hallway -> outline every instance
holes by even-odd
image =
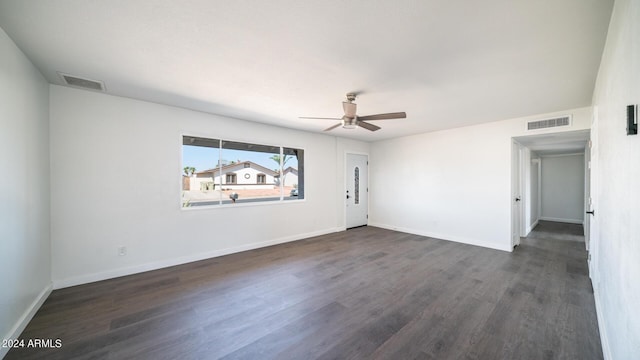
[[[577,242],[581,243],[582,248],[584,248],[584,233],[583,226],[579,224],[574,224],[546,221],[541,220],[529,235],[524,240],[555,240]]]
[[[529,279],[536,288],[534,294],[537,303],[546,304],[542,315],[546,324],[545,339],[549,342],[549,328],[553,334],[560,328],[565,334],[552,336],[561,336],[577,349],[582,349],[584,355],[589,354],[589,358],[603,358],[592,286],[588,271],[588,266],[582,225],[547,221],[540,221],[527,237],[522,239],[520,247],[515,250],[515,255],[526,253],[528,258],[520,272],[524,279]],[[550,358],[566,358],[561,354],[555,354]],[[547,265],[542,265],[541,260]]]

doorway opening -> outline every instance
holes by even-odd
[[[566,227],[572,229],[571,233],[580,232],[580,236],[584,236],[589,228],[589,218],[584,214],[588,210],[590,195],[590,130],[575,131],[526,136],[513,138],[512,163],[512,195],[520,195],[520,207],[512,207],[512,226],[517,227],[511,230],[515,241],[515,233],[519,231],[520,237],[527,237],[540,223],[545,222],[547,228],[554,229],[553,223],[575,225]],[[588,242],[588,236],[582,240]]]

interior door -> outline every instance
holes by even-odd
[[[521,183],[521,146],[513,140],[512,145],[512,157],[511,202],[512,212],[511,217],[512,221],[511,228],[512,239],[511,244],[514,247],[520,244],[521,226],[521,208],[522,204]]]
[[[590,155],[590,179],[589,183],[590,187],[589,196],[587,203],[589,209],[586,214],[589,218],[589,245],[588,252],[589,272],[594,288],[599,287],[598,270],[599,232],[597,207],[598,201],[598,185],[599,181],[598,166],[598,108],[594,106],[591,130]]]
[[[346,165],[346,186],[345,193],[346,215],[346,228],[350,228],[367,225],[368,221],[368,159],[367,155],[351,154],[347,154]]]
[[[590,192],[591,164],[590,155],[592,144],[590,139],[587,146],[585,149],[585,190],[584,205],[585,211],[590,211],[591,205],[591,197]],[[590,243],[590,226],[591,220],[589,214],[587,213],[584,218],[583,224],[584,228],[585,246],[587,251],[589,251]]]

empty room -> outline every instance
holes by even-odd
[[[636,359],[640,353],[640,140],[637,123],[640,95],[640,0],[448,1],[170,1],[0,0],[0,273],[3,277],[0,295],[0,359]]]

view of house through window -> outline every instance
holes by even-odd
[[[183,136],[182,187],[182,206],[188,207],[250,202],[279,201],[304,199],[304,183],[303,179],[304,151],[300,149],[228,141],[224,140]]]

